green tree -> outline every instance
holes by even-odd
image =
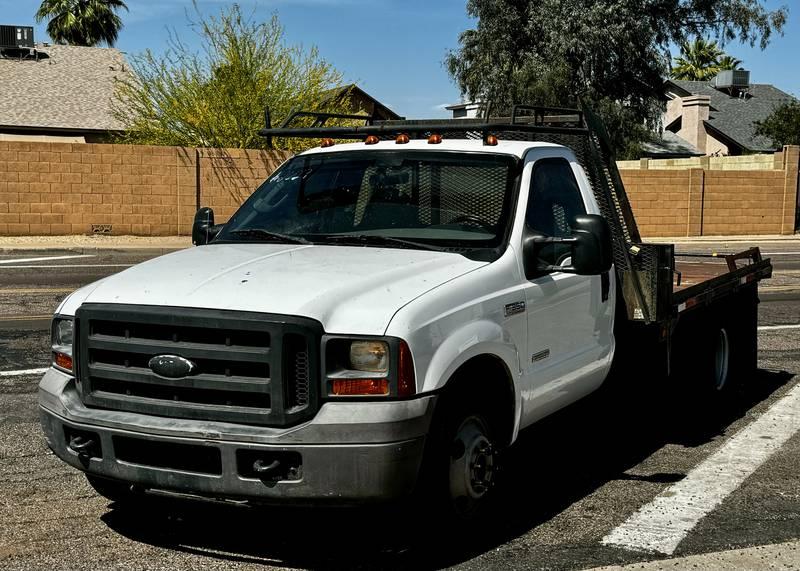
[[[680,55],[675,60],[675,65],[672,70],[672,77],[679,80],[700,81],[708,81],[718,74],[719,59],[725,55],[716,42],[708,41],[697,37],[693,42],[682,42],[680,49]]]
[[[658,127],[663,109],[662,79],[669,75],[670,45],[681,44],[690,38],[714,35],[724,41],[736,39],[754,45],[766,46],[773,31],[781,31],[787,19],[787,9],[767,11],[762,0],[649,0],[645,2],[630,0],[468,0],[467,13],[478,21],[476,27],[461,34],[458,49],[447,54],[445,64],[466,99],[490,103],[493,113],[508,112],[514,102],[543,105],[575,105],[580,100],[603,109],[605,118],[619,118],[614,143],[619,155],[635,153],[637,138],[640,142],[649,130]]]
[[[800,102],[793,100],[777,107],[767,118],[762,121],[755,122],[756,130],[756,135],[764,136],[772,141],[776,149],[783,147],[785,145],[800,145]]]
[[[117,42],[119,32],[123,26],[122,20],[117,13],[120,9],[129,10],[123,0],[44,0],[35,14],[35,18],[38,23],[48,19],[47,32],[53,41],[60,44],[66,44],[80,46],[94,46],[102,42],[111,47]]]
[[[301,46],[287,46],[284,41],[284,31],[276,16],[265,22],[255,21],[252,16],[245,16],[236,3],[214,16],[203,16],[194,6],[199,18],[190,25],[199,35],[202,48],[198,50],[183,43],[174,34],[164,56],[156,56],[149,50],[131,59],[132,73],[128,79],[118,83],[113,114],[128,127],[122,141],[138,144],[232,148],[266,148],[266,140],[257,134],[264,124],[264,109],[269,107],[274,125],[295,108],[331,111],[338,109],[323,109],[326,91],[342,83],[342,76],[333,66],[321,58],[316,48],[306,50]],[[275,146],[295,151],[309,146],[308,142],[288,139],[274,141]]]
[[[716,67],[717,67],[717,71],[736,70],[741,68],[742,61],[732,56],[728,55],[724,55],[718,59]]]
[[[700,37],[691,42],[685,42],[681,45],[680,54],[675,60],[675,65],[672,69],[672,77],[679,80],[700,81],[709,81],[721,71],[726,70],[735,70],[742,64],[741,60],[727,54],[714,42],[705,40]]]

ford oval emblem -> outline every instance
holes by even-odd
[[[157,355],[150,359],[147,366],[157,375],[168,378],[179,378],[186,377],[196,372],[197,366],[194,362],[180,356],[174,355]]]

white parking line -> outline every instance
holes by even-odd
[[[0,264],[14,264],[34,262],[43,261],[49,261],[81,258],[96,257],[93,255],[67,255],[65,256],[37,257],[37,258],[9,259],[0,261]]]
[[[688,473],[684,479],[663,491],[651,502],[641,508],[622,524],[613,530],[602,540],[603,544],[638,551],[672,554],[687,534],[696,526],[699,521],[715,508],[790,438],[800,429],[800,383],[787,394],[776,402],[761,416],[734,436],[716,452]]]
[[[0,377],[8,377],[23,376],[30,375],[41,374],[47,371],[47,368],[37,368],[35,369],[20,370],[10,371],[0,371]]]
[[[67,265],[13,265],[4,266],[0,269],[22,269],[45,268],[49,269],[56,268],[79,268],[102,267],[131,267],[135,264],[71,264]]]
[[[760,331],[787,330],[796,329],[800,329],[800,324],[792,324],[788,325],[783,325],[763,326],[759,326],[758,329]]]

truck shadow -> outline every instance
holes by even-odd
[[[427,515],[400,509],[300,509],[246,508],[214,504],[165,503],[155,510],[115,507],[102,517],[109,528],[133,540],[176,551],[215,558],[234,563],[250,563],[313,569],[440,568],[457,564],[498,547],[542,524],[605,484],[619,479],[669,484],[686,477],[684,473],[627,473],[667,443],[695,448],[726,432],[729,426],[793,378],[791,373],[760,370],[754,380],[724,399],[703,399],[686,392],[652,385],[616,383],[528,429],[507,454],[505,476],[496,512],[490,521],[454,535],[426,525]]]

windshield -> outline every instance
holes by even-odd
[[[269,241],[307,243],[377,244],[382,246],[458,250],[497,248],[505,239],[518,160],[506,155],[412,151],[360,151],[302,155],[289,161],[264,182],[227,223],[216,241]]]

